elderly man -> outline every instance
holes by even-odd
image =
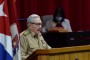
[[[41,27],[42,23],[39,15],[35,14],[30,15],[27,19],[27,26],[28,28],[24,31],[21,33],[20,38],[21,54],[23,60],[24,60],[37,49],[50,49],[51,48],[45,41],[42,36],[40,32],[42,27],[42,25]]]

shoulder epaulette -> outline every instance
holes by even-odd
[[[23,34],[25,36],[26,36],[30,33],[28,31],[24,31]]]

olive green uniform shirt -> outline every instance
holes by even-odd
[[[30,55],[37,49],[50,49],[51,47],[46,43],[41,34],[37,36],[35,36],[35,34],[28,29],[24,31],[23,31],[20,36],[20,42],[21,52],[22,60],[24,60]]]

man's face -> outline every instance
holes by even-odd
[[[42,26],[42,23],[40,18],[36,18],[35,17],[34,22],[30,23],[30,27],[29,25],[30,30],[32,30],[35,34],[39,34],[41,30]]]

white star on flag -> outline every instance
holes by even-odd
[[[0,6],[0,16],[6,16],[7,18],[7,16],[3,11],[4,1]]]

